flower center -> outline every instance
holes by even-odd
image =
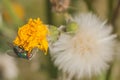
[[[72,41],[74,43],[73,47],[74,49],[80,51],[78,52],[82,52],[79,54],[83,54],[90,53],[91,51],[91,54],[93,50],[96,45],[96,42],[94,38],[92,38],[94,37],[88,34],[86,35],[85,33],[85,35],[81,33],[76,35],[75,36]]]

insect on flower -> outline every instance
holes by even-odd
[[[47,27],[46,25],[42,23],[42,22],[39,18],[37,19],[29,19],[28,23],[19,28],[18,33],[15,39],[14,40],[12,45],[11,45],[13,49],[13,51],[18,57],[26,59],[31,59],[34,54],[35,52],[36,54],[37,49],[41,50],[42,51],[46,54],[47,54],[48,46],[47,36],[49,32]]]
[[[30,53],[22,48],[18,47],[20,46],[15,46],[11,44],[9,44],[10,46],[13,50],[8,50],[7,53],[9,55],[16,58],[21,58],[31,60],[33,56],[37,53],[38,49],[36,48],[33,49]]]

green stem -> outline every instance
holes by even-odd
[[[111,20],[112,19],[113,11],[113,6],[114,0],[108,0],[108,20]]]
[[[106,76],[106,80],[110,80],[112,70],[113,66],[113,63],[111,63],[109,70],[107,72]]]
[[[89,11],[95,12],[95,11],[93,7],[91,2],[93,1],[90,0],[84,0],[86,4]]]
[[[111,21],[111,22],[115,27],[115,23],[117,19],[119,13],[120,7],[120,0],[118,0],[118,3],[115,10],[114,9],[113,15]]]
[[[48,16],[47,15],[48,19],[48,24],[51,25],[52,23],[52,19],[51,21],[52,17],[51,8],[50,0],[47,0],[47,8],[48,6],[47,10]]]

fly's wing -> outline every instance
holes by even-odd
[[[13,45],[12,43],[8,42],[7,41],[8,46],[12,48],[11,50],[7,50],[6,53],[7,54],[10,56],[15,57],[15,58],[18,57],[14,51],[12,50],[14,46]]]
[[[7,50],[6,53],[7,54],[10,56],[17,58],[19,57],[13,52],[15,51],[12,50]]]

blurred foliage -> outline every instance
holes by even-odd
[[[20,26],[28,21],[29,18],[36,18],[40,17],[43,22],[47,24],[58,26],[66,24],[65,23],[65,18],[64,14],[68,12],[69,14],[74,15],[79,13],[88,12],[92,12],[98,14],[102,19],[106,19],[113,24],[114,24],[114,29],[116,34],[120,35],[120,18],[119,11],[115,13],[114,13],[118,4],[119,0],[71,0],[70,6],[66,12],[57,13],[53,11],[49,0],[0,0],[0,52],[6,53],[5,52],[5,51],[11,49],[8,45],[7,43],[9,42],[12,43],[12,41],[15,37],[17,35],[17,31]],[[15,59],[17,63],[17,65],[19,69],[19,74],[17,79],[15,80],[57,80],[59,76],[59,72],[57,68],[54,66],[52,61],[50,55],[45,55],[41,53],[43,52],[38,52],[38,53],[33,59],[29,61],[21,59]],[[114,66],[113,64],[111,72],[112,71],[110,75],[110,79],[108,80],[119,80],[120,78],[120,66],[119,59],[115,59]],[[106,80],[106,73],[99,77],[99,79],[93,79],[96,80]],[[118,16],[113,20],[115,20],[114,23],[111,22],[114,16],[114,15]],[[116,58],[120,58],[120,55],[119,57]],[[118,10],[120,10],[119,8]]]

